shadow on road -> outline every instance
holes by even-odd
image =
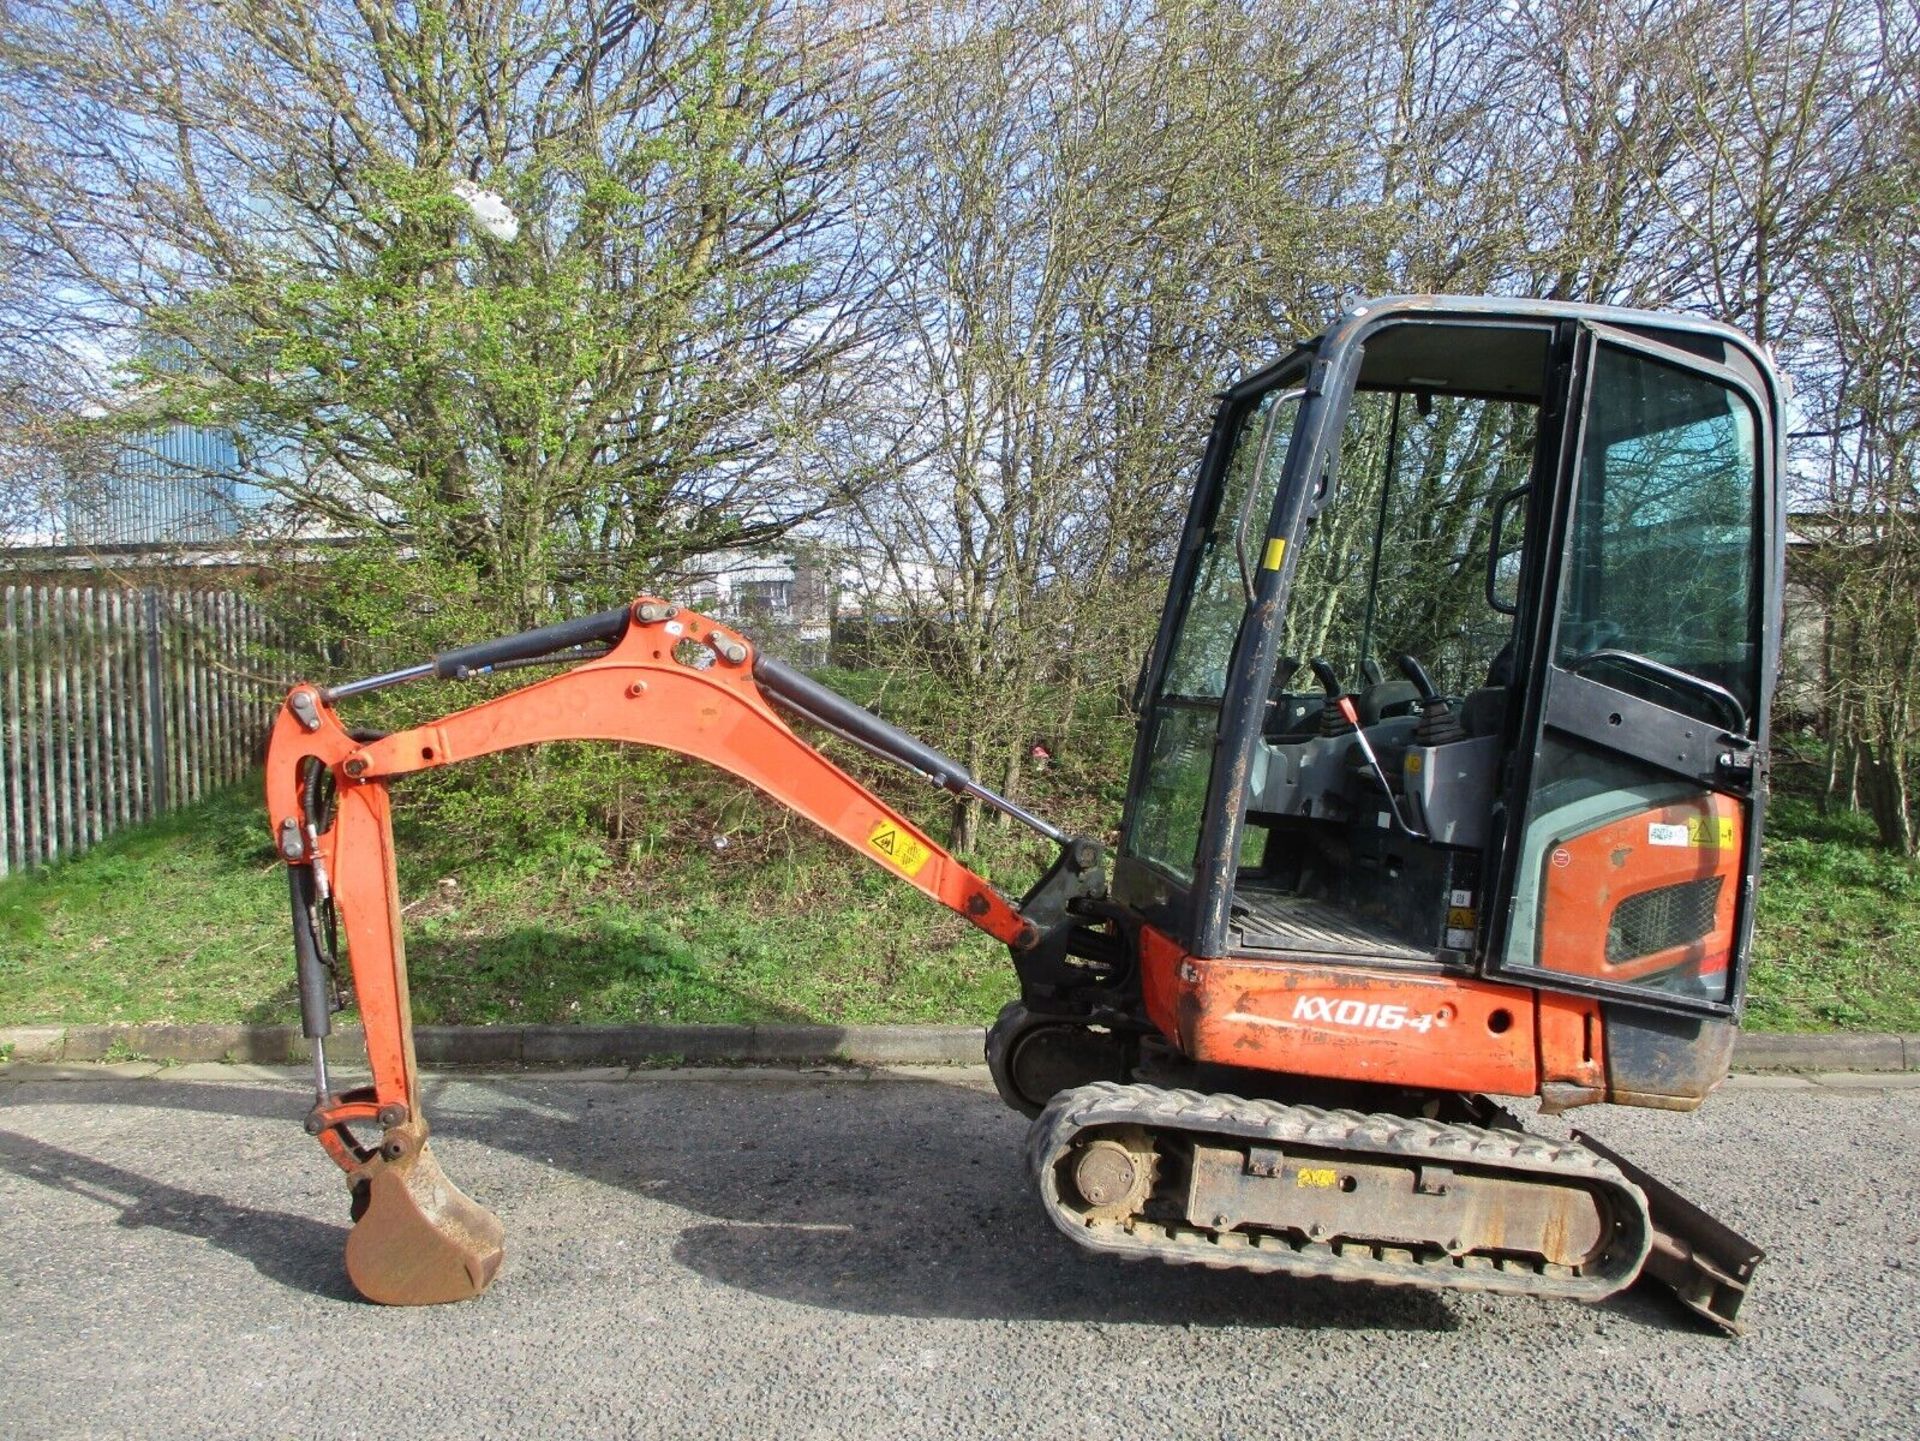
[[[1040,1254],[1024,1227],[1007,1227],[992,1235],[907,1237],[875,1228],[835,1230],[802,1226],[711,1224],[687,1227],[674,1250],[676,1259],[705,1277],[735,1288],[795,1303],[841,1311],[906,1318],[1086,1322],[1126,1325],[1380,1330],[1442,1332],[1456,1329],[1455,1315],[1444,1299],[1432,1292],[1336,1286],[1332,1283],[1127,1263],[1104,1258]],[[928,1248],[926,1257],[905,1261],[897,1252],[919,1244]],[[1051,1235],[1042,1244],[1063,1250],[1071,1243]]]
[[[636,1215],[636,1230],[681,1227],[671,1253],[681,1266],[724,1286],[807,1306],[882,1316],[1446,1332],[1458,1326],[1457,1300],[1443,1293],[1126,1262],[1081,1253],[1043,1217],[1020,1162],[1025,1123],[983,1089],[938,1081],[593,1083],[440,1074],[425,1084],[423,1101],[452,1180],[503,1217],[518,1267],[540,1264],[533,1242],[558,1243],[538,1171],[559,1170],[629,1194],[637,1208],[667,1206],[701,1219]],[[222,1245],[282,1283],[336,1298],[350,1296],[341,1261],[346,1229],[291,1214],[252,1210],[0,1131],[0,1164],[28,1178],[122,1206],[124,1225],[160,1225]],[[138,1084],[112,1087],[115,1102],[246,1117],[287,1117],[287,1165],[299,1164],[307,1145],[296,1124],[305,1104],[296,1091],[214,1083]],[[1692,1329],[1658,1298],[1632,1294],[1602,1304],[1654,1329]],[[484,1153],[499,1149],[535,1169],[511,1187],[487,1175]],[[85,1100],[95,1086],[37,1087],[32,1103]]]
[[[1429,1292],[1351,1287],[1188,1268],[1128,1264],[1082,1254],[1050,1226],[1031,1194],[1020,1156],[1026,1124],[988,1091],[936,1081],[581,1086],[530,1081],[477,1081],[495,1095],[494,1104],[475,1109],[472,1090],[448,1094],[439,1105],[448,1135],[516,1103],[542,1113],[537,1126],[497,1126],[484,1140],[529,1158],[710,1220],[684,1224],[671,1252],[679,1264],[723,1286],[806,1306],[881,1316],[970,1320],[1044,1320],[1125,1324],[1446,1331],[1457,1320],[1447,1299]]]
[[[0,1171],[119,1210],[116,1224],[130,1230],[154,1227],[206,1241],[250,1263],[265,1277],[290,1288],[344,1302],[357,1299],[340,1263],[347,1229],[292,1213],[244,1207],[215,1194],[181,1188],[5,1130],[0,1130]]]

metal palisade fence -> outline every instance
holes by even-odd
[[[257,600],[232,592],[7,585],[0,597],[0,876],[78,853],[124,826],[151,818],[241,777],[255,762],[278,696],[267,611]]]

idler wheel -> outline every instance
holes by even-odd
[[[1130,1072],[1132,1044],[1128,1038],[1075,1019],[1033,1014],[1018,1000],[1005,1006],[987,1036],[985,1054],[996,1088],[1007,1105],[1029,1117],[1037,1117],[1050,1099],[1059,1092],[1100,1080],[1124,1081]]]

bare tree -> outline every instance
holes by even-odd
[[[1710,21],[1692,28],[1691,65],[1678,71],[1690,113],[1681,116],[1684,160],[1663,179],[1665,209],[1689,243],[1684,274],[1676,277],[1675,293],[1693,284],[1716,316],[1749,330],[1761,344],[1790,344],[1805,338],[1798,324],[1798,305],[1814,293],[1808,280],[1839,192],[1832,167],[1855,126],[1853,81],[1874,58],[1859,29],[1868,9],[1856,0],[1751,0],[1731,11],[1709,6]]]
[[[1038,5],[1019,0],[962,13],[930,12],[899,31],[901,91],[876,214],[886,236],[896,403],[875,425],[895,438],[902,480],[861,503],[861,535],[886,561],[890,606],[956,702],[944,715],[963,761],[1016,794],[1034,741],[1071,746],[1080,697],[1090,690],[1119,705],[1156,615],[1212,390],[1247,357],[1271,355],[1297,309],[1321,309],[1334,288],[1310,249],[1311,229],[1336,239],[1341,142],[1312,108],[1306,81],[1334,50],[1340,27],[1226,5]],[[960,844],[972,840],[970,812],[956,820]]]
[[[843,401],[869,288],[848,203],[870,71],[856,24],[792,0],[638,7],[592,0],[220,4],[170,0],[134,7],[94,0],[9,4],[0,23],[0,222],[44,255],[43,286],[5,301],[13,324],[61,326],[128,360],[143,391],[142,424],[157,414],[232,428],[249,442],[249,474],[327,530],[405,546],[412,557],[400,594],[437,590],[523,622],[574,592],[625,592],[683,554],[777,537],[827,504],[801,462],[809,439]]]
[[[1833,369],[1824,392],[1829,408],[1827,480],[1813,578],[1830,611],[1830,741],[1853,762],[1854,786],[1886,845],[1911,855],[1920,850],[1915,791],[1920,787],[1920,207],[1920,22],[1906,6],[1887,5],[1874,14],[1873,64],[1851,70],[1853,121],[1828,169],[1836,190],[1831,237],[1811,269]]]

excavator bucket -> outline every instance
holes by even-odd
[[[378,1160],[356,1187],[355,1222],[346,1246],[346,1266],[355,1288],[369,1300],[387,1305],[431,1305],[470,1299],[485,1290],[503,1261],[503,1226],[497,1217],[465,1195],[447,1179],[422,1135],[415,1145],[402,1126],[389,1133]]]

